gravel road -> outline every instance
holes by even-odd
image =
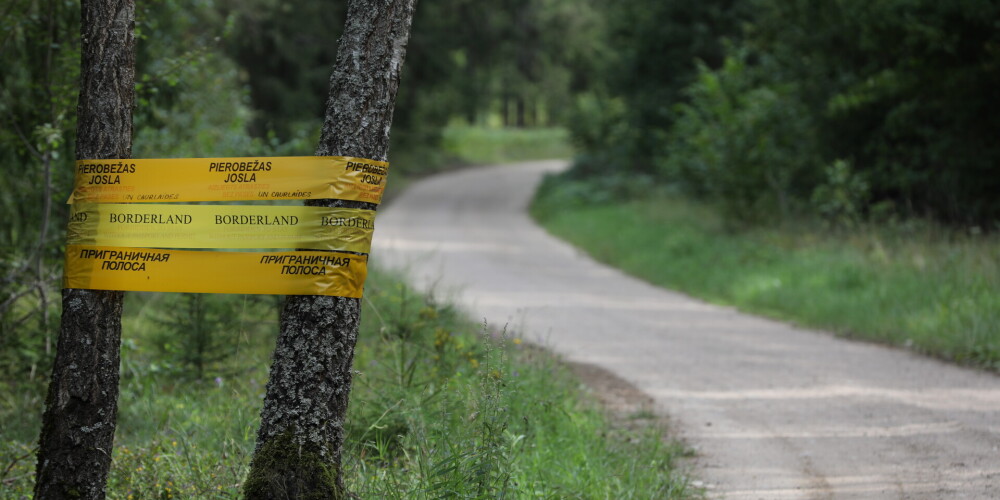
[[[547,346],[571,361],[595,365],[620,376],[653,398],[656,411],[669,416],[678,435],[699,453],[691,474],[705,483],[709,498],[744,499],[1000,499],[1000,377],[949,365],[900,350],[835,338],[831,335],[739,313],[650,285],[598,263],[534,225],[524,210],[542,174],[564,168],[565,162],[550,161],[480,168],[435,176],[416,183],[379,214],[371,261],[376,266],[403,269],[414,286],[453,298],[474,316],[496,325],[507,324],[521,336]]]

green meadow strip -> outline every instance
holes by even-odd
[[[997,236],[948,229],[916,221],[835,230],[806,222],[790,224],[783,228],[731,229],[709,207],[674,197],[650,197],[632,202],[570,203],[550,186],[533,205],[534,216],[552,233],[584,249],[595,258],[655,284],[674,289],[711,301],[804,325],[828,329],[845,336],[901,346],[944,359],[993,370],[1000,370],[1000,240]]]

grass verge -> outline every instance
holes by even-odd
[[[1000,240],[997,236],[965,233],[915,221],[865,226],[850,230],[832,230],[804,223],[778,228],[755,228],[735,231],[727,227],[712,208],[672,196],[648,196],[629,202],[582,203],[587,188],[561,179],[546,181],[531,211],[550,232],[586,250],[594,257],[657,285],[673,288],[715,302],[805,325],[832,330],[842,335],[907,347],[926,354],[987,369],[1000,370]]]
[[[551,127],[519,129],[483,126],[473,126],[457,123],[445,127],[441,133],[441,143],[432,146],[401,148],[391,152],[392,173],[383,199],[390,200],[404,191],[413,180],[437,173],[477,165],[490,165],[499,163],[572,157],[572,150],[567,129]]]
[[[693,494],[671,463],[684,450],[666,442],[656,425],[632,430],[611,425],[603,410],[582,392],[565,367],[538,350],[526,348],[514,331],[500,337],[481,335],[482,326],[467,322],[448,304],[413,292],[387,275],[372,273],[367,284],[362,333],[354,364],[361,373],[355,378],[345,454],[347,485],[363,498],[576,498],[613,499],[682,498]],[[197,307],[183,307],[193,298],[172,294],[130,294],[127,302],[118,429],[108,493],[109,499],[238,498],[254,442],[276,325],[276,302],[268,299],[254,301],[242,296],[204,295]],[[26,382],[4,381],[0,395],[0,498],[30,498],[34,468],[34,451],[45,388],[43,376]],[[191,349],[202,349],[203,358],[191,358]],[[192,328],[192,319],[200,320],[202,328]]]
[[[443,130],[442,149],[463,164],[492,164],[543,159],[566,158],[571,157],[573,153],[567,129],[558,128],[530,128],[526,129],[461,126],[451,125]]]

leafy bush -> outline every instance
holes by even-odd
[[[830,176],[824,169],[838,160],[846,160],[867,185],[867,196],[854,198],[856,213],[874,214],[888,207],[900,215],[918,218],[928,216],[950,223],[1000,229],[1000,166],[1000,143],[994,139],[1000,124],[1000,101],[994,96],[1000,85],[1000,4],[982,0],[907,0],[818,2],[811,0],[748,0],[697,2],[659,1],[608,4],[609,46],[615,49],[596,88],[607,95],[598,101],[582,101],[572,131],[592,165],[581,164],[574,171],[600,177],[597,165],[653,174],[663,182],[677,182],[694,194],[719,200],[729,217],[744,223],[786,219],[790,211],[828,212],[822,188],[815,199],[811,195]],[[705,62],[699,70],[693,60]]]
[[[854,171],[850,163],[844,160],[837,160],[826,168],[826,181],[815,188],[812,195],[812,203],[821,216],[831,225],[841,227],[854,227],[861,221],[862,215],[870,194],[868,183],[861,174]]]
[[[750,222],[787,218],[797,197],[809,191],[811,172],[816,156],[812,122],[792,85],[781,86],[762,83],[757,68],[748,67],[745,56],[728,57],[720,69],[713,71],[702,65],[696,82],[688,88],[690,102],[678,105],[678,119],[659,165],[666,178],[680,183],[689,192],[707,197],[719,203],[728,217],[737,221]]]
[[[931,216],[953,223],[992,224],[1000,215],[1000,204],[996,199],[1000,144],[992,138],[1000,125],[995,89],[1000,85],[1000,32],[996,28],[1000,4],[975,0],[944,2],[932,0],[910,0],[819,2],[804,0],[752,0],[757,9],[743,43],[760,59],[770,65],[767,81],[793,83],[799,87],[807,113],[814,121],[822,159],[814,167],[816,171],[838,159],[847,159],[870,186],[870,203],[891,203],[911,216]]]

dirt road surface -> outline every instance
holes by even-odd
[[[1000,376],[952,366],[896,349],[835,338],[829,335],[743,314],[649,285],[596,262],[534,225],[524,210],[542,174],[565,167],[563,162],[539,162],[467,170],[428,178],[414,185],[379,214],[371,260],[377,266],[403,269],[414,285],[453,298],[474,316],[496,325],[509,324],[520,336],[547,346],[573,362],[592,364],[618,375],[653,398],[656,411],[669,416],[679,436],[699,453],[692,475],[704,482],[709,499],[1000,499]]]

